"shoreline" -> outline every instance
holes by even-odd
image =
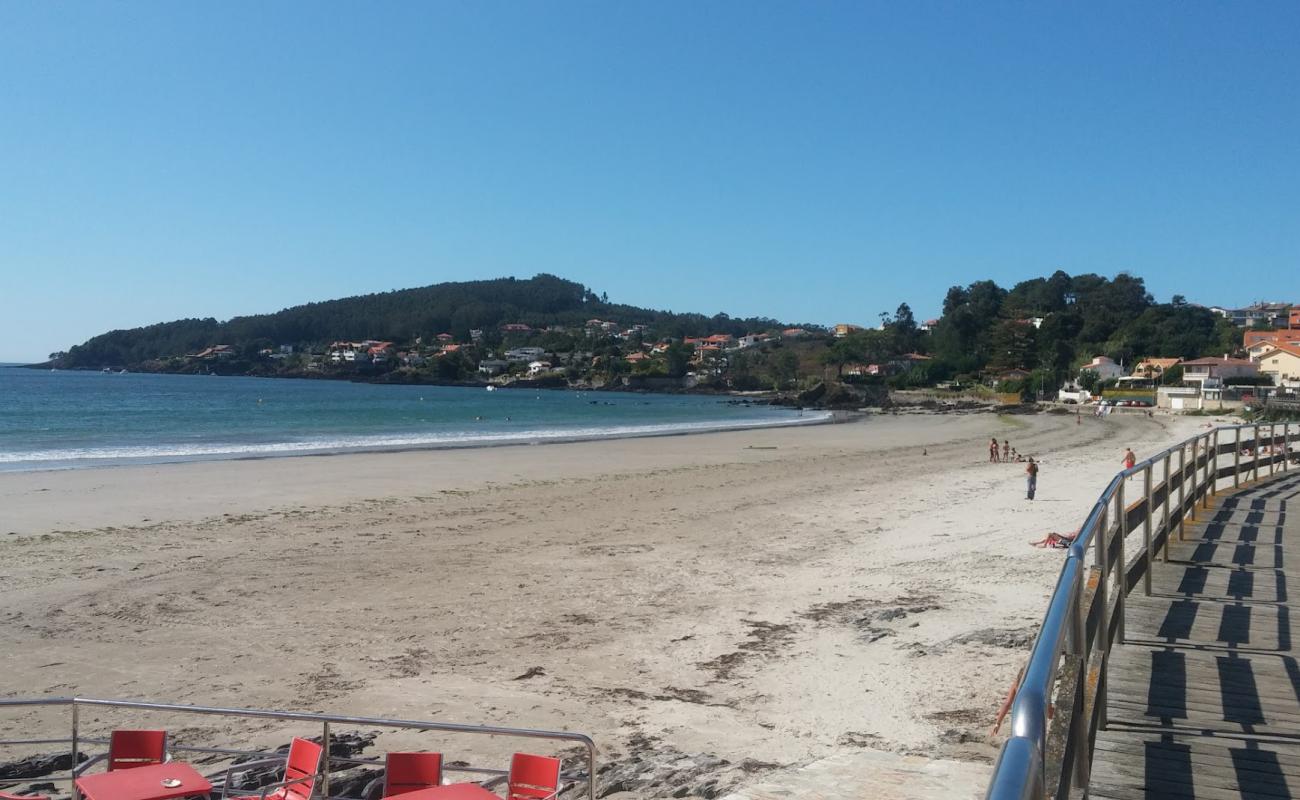
[[[856,421],[865,415],[833,410],[811,411],[812,416],[770,421],[747,421],[736,423],[686,423],[663,429],[617,430],[584,434],[563,432],[523,432],[519,434],[502,434],[497,438],[486,438],[421,442],[406,444],[384,444],[331,447],[313,447],[203,453],[129,456],[106,456],[101,458],[65,459],[68,463],[80,460],[100,462],[61,464],[35,460],[0,463],[0,475],[108,469],[127,467],[216,462],[258,461],[285,458],[341,456],[355,454],[379,454],[536,446],[682,436],[694,436],[725,432],[838,424]],[[10,467],[5,464],[40,464],[32,467]],[[281,447],[278,443],[267,448]]]

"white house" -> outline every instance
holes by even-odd
[[[534,361],[528,364],[528,377],[533,378],[550,371],[552,366],[550,362],[546,361]]]
[[[1086,371],[1091,371],[1097,374],[1100,380],[1110,380],[1115,379],[1124,375],[1124,371],[1122,367],[1113,360],[1105,356],[1098,356],[1081,368],[1081,372]]]

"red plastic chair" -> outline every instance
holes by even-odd
[[[387,798],[422,789],[439,786],[442,782],[442,757],[441,753],[425,752],[393,752],[386,755],[384,784],[382,797]]]
[[[507,800],[549,800],[557,795],[559,790],[561,763],[561,759],[522,753],[515,753],[512,758],[508,781]]]
[[[233,772],[276,763],[279,759],[266,759],[236,764],[227,769],[222,790],[222,797],[259,797],[265,800],[309,800],[314,790],[315,781],[319,774],[323,747],[315,742],[295,737],[291,741],[285,764],[283,779],[252,794],[229,792]]]
[[[312,796],[316,776],[319,772],[323,749],[321,745],[305,739],[295,737],[291,741],[290,748],[288,753],[283,781],[284,785],[275,791],[264,796],[269,800],[307,800]]]
[[[135,768],[163,763],[166,759],[167,733],[161,730],[116,730],[111,733],[109,747],[107,771],[114,771]]]

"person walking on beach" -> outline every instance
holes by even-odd
[[[999,460],[999,447],[996,438],[992,438],[989,445],[989,463],[997,463]]]
[[[1127,448],[1123,460],[1123,465],[1126,470],[1131,469],[1135,466],[1136,461],[1136,457],[1131,448]]]
[[[1009,440],[1003,440],[1002,449],[1002,461],[1010,461],[1011,449],[1009,444]]]
[[[1031,455],[1028,459],[1026,470],[1027,482],[1027,496],[1029,500],[1033,500],[1035,496],[1036,490],[1037,477],[1039,470],[1038,465]]]

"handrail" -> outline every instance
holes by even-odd
[[[431,721],[316,713],[218,707],[83,697],[33,698],[0,699],[0,709],[36,706],[69,706],[72,710],[72,737],[56,741],[71,742],[73,768],[77,765],[78,741],[78,711],[81,706],[121,708],[165,712],[186,713],[320,723],[323,727],[322,741],[325,751],[321,795],[328,799],[329,761],[352,761],[329,756],[330,724],[342,724],[363,727],[387,727],[440,732],[543,739],[574,742],[584,746],[587,756],[588,800],[595,800],[596,764],[596,745],[591,737],[583,733]],[[23,782],[19,780],[5,780],[6,783]],[[466,767],[463,771],[481,771]]]
[[[1159,551],[1167,561],[1170,536],[1182,533],[1185,518],[1195,520],[1198,504],[1208,507],[1209,498],[1223,487],[1238,488],[1244,480],[1259,480],[1262,464],[1274,475],[1278,466],[1289,471],[1293,442],[1300,441],[1300,426],[1268,423],[1216,427],[1182,441],[1114,475],[1080,527],[1063,564],[1011,708],[1011,734],[999,753],[985,800],[1065,799],[1075,790],[1086,787],[1091,769],[1093,740],[1097,730],[1106,728],[1106,694],[1110,647],[1124,640],[1124,598],[1141,579],[1149,595],[1153,557]],[[1128,506],[1123,502],[1128,478],[1142,476],[1142,497]],[[1140,528],[1143,541],[1132,561],[1125,557],[1125,539]],[[1232,463],[1220,468],[1219,457],[1231,453]],[[1231,433],[1233,441],[1220,445],[1221,436]],[[1164,467],[1158,485],[1156,467]]]

